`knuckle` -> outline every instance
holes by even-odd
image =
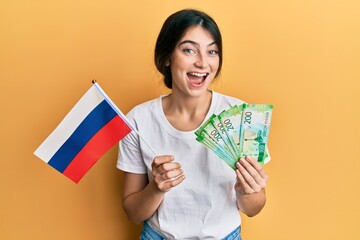
[[[152,166],[154,167],[158,165],[158,160],[159,162],[158,157],[155,157],[152,162]]]
[[[166,171],[167,169],[166,170],[166,165],[164,164],[160,165],[157,167],[162,171]]]
[[[254,192],[257,193],[261,192],[262,188],[260,187],[258,187],[254,189]]]
[[[249,195],[254,193],[255,191],[252,189],[246,189],[245,192],[245,194]]]
[[[167,179],[172,177],[172,175],[170,171],[168,171],[164,173],[164,177],[167,178]]]
[[[265,181],[268,181],[269,179],[269,177],[266,173],[264,176]]]
[[[249,179],[248,181],[249,185],[251,185],[252,186],[257,184],[255,180],[256,179],[251,178],[253,179]]]

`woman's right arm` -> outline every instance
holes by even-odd
[[[137,174],[125,172],[124,175],[124,187],[122,201],[123,208],[130,220],[137,224],[139,224],[152,216],[156,211],[160,205],[167,191],[181,183],[185,178],[183,172],[179,163],[173,161],[173,156],[159,156],[154,159],[152,165],[152,173],[153,179],[150,183],[146,174]]]

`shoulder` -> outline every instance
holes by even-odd
[[[139,115],[143,116],[147,116],[144,114],[151,112],[152,112],[159,107],[160,102],[160,98],[156,98],[142,103],[134,107],[127,113],[127,117],[131,118],[135,118],[139,116]]]

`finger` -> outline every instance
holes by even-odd
[[[240,162],[242,164],[237,164],[238,169],[240,172],[242,176],[251,189],[252,189],[256,192],[260,191],[262,187],[262,185],[264,185],[263,181],[260,176],[255,170],[245,159],[241,159]],[[258,183],[259,181],[260,183],[260,184]]]
[[[239,169],[240,168],[242,167],[240,165],[237,170],[236,168],[236,172],[235,170],[237,177],[237,182],[241,184],[240,185],[244,187],[249,185],[247,183],[246,181],[242,175]]]
[[[248,164],[252,165],[255,170],[259,173],[261,177],[267,180],[268,178],[268,177],[262,165],[258,162],[257,161],[256,159],[249,156],[245,156],[247,157],[245,159],[250,163]]]
[[[162,173],[169,171],[171,171],[181,169],[181,165],[179,163],[175,162],[171,162],[169,163],[165,163],[158,166],[157,168],[161,170]]]
[[[182,169],[179,169],[175,170],[167,171],[160,175],[159,178],[160,181],[166,181],[174,179],[178,177],[183,174],[183,170]]]
[[[166,155],[162,156],[158,156],[154,158],[152,163],[152,167],[157,167],[161,165],[161,164],[168,163],[174,160],[174,157],[170,155]]]
[[[260,164],[255,161],[257,160],[249,157],[246,157],[246,159],[243,158],[239,160],[241,164],[256,182],[259,185],[263,188],[265,188],[267,180],[267,176],[264,169],[262,168]],[[249,180],[252,181],[251,179]],[[250,182],[248,183],[251,184]]]
[[[164,174],[171,171],[177,170],[181,170],[181,165],[179,163],[175,162],[168,162],[164,161],[166,162],[159,165],[155,164],[152,167],[152,172],[154,177],[158,176],[162,174]],[[162,179],[164,179],[163,177]]]
[[[239,169],[236,169],[237,180],[236,189],[236,190],[242,194],[248,194],[253,193],[253,191],[244,178],[241,173]]]
[[[166,184],[168,184],[170,188],[174,187],[178,185],[185,179],[185,175],[183,174],[179,175],[178,176],[173,178],[166,182]]]
[[[268,176],[265,171],[265,170],[262,166],[256,159],[249,156],[248,156],[245,158],[248,163],[256,170],[256,173],[252,175],[257,183],[261,188],[265,188],[268,180]]]
[[[161,191],[166,192],[167,192],[172,188],[178,185],[185,179],[185,175],[183,174],[179,176],[175,178],[174,178],[171,180],[166,181],[159,184],[158,183],[158,187]]]
[[[241,158],[239,161],[240,165],[241,166],[250,174],[254,176],[256,175],[260,175],[257,171],[255,167],[245,158]]]

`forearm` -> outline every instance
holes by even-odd
[[[237,203],[239,210],[245,214],[250,217],[252,217],[256,215],[261,211],[264,206],[266,202],[266,198],[265,189],[260,190],[262,191],[256,193],[246,194],[237,193]]]
[[[165,193],[161,191],[157,188],[155,183],[152,180],[143,190],[134,193],[126,197],[122,202],[123,208],[127,215],[130,220],[136,224],[140,224],[143,221],[150,218],[156,211],[161,203],[164,197]]]

